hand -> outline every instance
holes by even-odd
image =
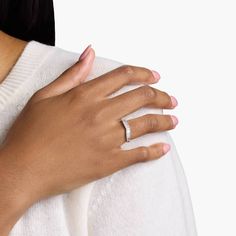
[[[21,194],[29,206],[39,199],[69,191],[92,181],[106,176],[135,163],[156,159],[165,154],[164,143],[154,144],[148,147],[140,147],[130,150],[121,150],[120,145],[125,142],[125,131],[120,121],[122,117],[142,107],[147,106],[166,109],[174,109],[171,96],[164,92],[153,88],[147,85],[157,81],[152,72],[146,68],[124,65],[93,80],[82,83],[88,74],[88,69],[84,70],[82,65],[88,65],[94,58],[94,49],[89,49],[86,57],[64,73],[54,82],[37,92],[29,101],[10,130],[3,145],[1,152],[1,162],[4,169],[9,171],[12,180],[19,191],[24,190]],[[147,133],[173,129],[175,125],[170,115],[147,115],[129,121],[134,138]],[[140,83],[146,85],[112,98],[106,97],[126,85]]]

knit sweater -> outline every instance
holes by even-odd
[[[184,172],[180,162],[174,142],[168,132],[157,132],[142,136],[122,145],[122,149],[130,149],[142,145],[148,145],[158,142],[168,142],[171,146],[171,150],[160,159],[142,163],[138,163],[116,172],[111,175],[89,183],[68,193],[62,194],[38,201],[28,209],[15,225],[9,236],[197,236],[191,202]],[[78,60],[80,53],[69,52],[56,47],[47,46],[31,40],[27,45],[19,59],[5,79],[0,85],[0,145],[4,139],[10,127],[30,98],[35,92],[57,78],[63,72]],[[87,79],[93,79],[122,65],[122,63],[101,57],[96,57],[91,71]],[[130,119],[149,113],[158,114],[163,114],[162,109],[142,108],[124,117]],[[111,95],[111,97],[128,91],[142,85],[128,85]]]

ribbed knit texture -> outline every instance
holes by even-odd
[[[168,132],[162,132],[144,135],[125,144],[121,148],[128,149],[143,145],[148,145],[158,142],[166,142],[171,144],[171,150],[161,159],[145,163],[140,163],[126,168],[106,177],[88,184],[69,193],[47,198],[36,203],[20,218],[9,236],[119,236],[196,236],[196,232],[190,197],[185,177],[173,140]],[[32,41],[27,46],[19,59],[7,77],[0,86],[0,143],[2,142],[10,127],[34,92],[56,79],[61,73],[77,61],[80,54],[65,51],[55,47],[48,46]],[[101,57],[96,57],[92,70],[87,79],[93,79],[105,73],[122,65],[122,63]],[[154,109],[144,108],[124,117],[129,119],[149,113],[158,114],[163,114],[162,109]],[[126,86],[112,95],[112,97],[138,87],[138,85]]]

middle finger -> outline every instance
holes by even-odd
[[[142,107],[150,107],[166,109],[173,109],[177,104],[176,99],[172,96],[168,95],[167,93],[154,88],[147,85],[145,85],[132,90],[112,98],[109,98],[110,104],[110,114],[114,117],[120,119],[125,116],[137,110]]]

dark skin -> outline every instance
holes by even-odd
[[[67,192],[93,181],[109,175],[119,170],[136,163],[144,162],[160,158],[168,151],[164,143],[158,143],[148,146],[143,146],[128,150],[122,150],[121,146],[125,141],[124,128],[120,121],[122,117],[137,110],[142,107],[152,107],[166,109],[172,109],[177,105],[173,98],[165,92],[148,86],[158,81],[158,75],[146,68],[127,65],[122,66],[99,77],[89,81],[84,81],[91,70],[95,55],[93,48],[88,48],[82,59],[69,69],[53,82],[33,95],[11,128],[0,150],[0,212],[4,212],[0,217],[0,227],[1,235],[8,235],[13,226],[29,207],[38,200],[62,193]],[[129,121],[132,132],[132,139],[148,133],[174,129],[176,125],[170,115],[147,114]],[[127,84],[143,84],[143,86],[112,98],[107,97]],[[12,56],[5,56],[5,58],[12,58]]]

